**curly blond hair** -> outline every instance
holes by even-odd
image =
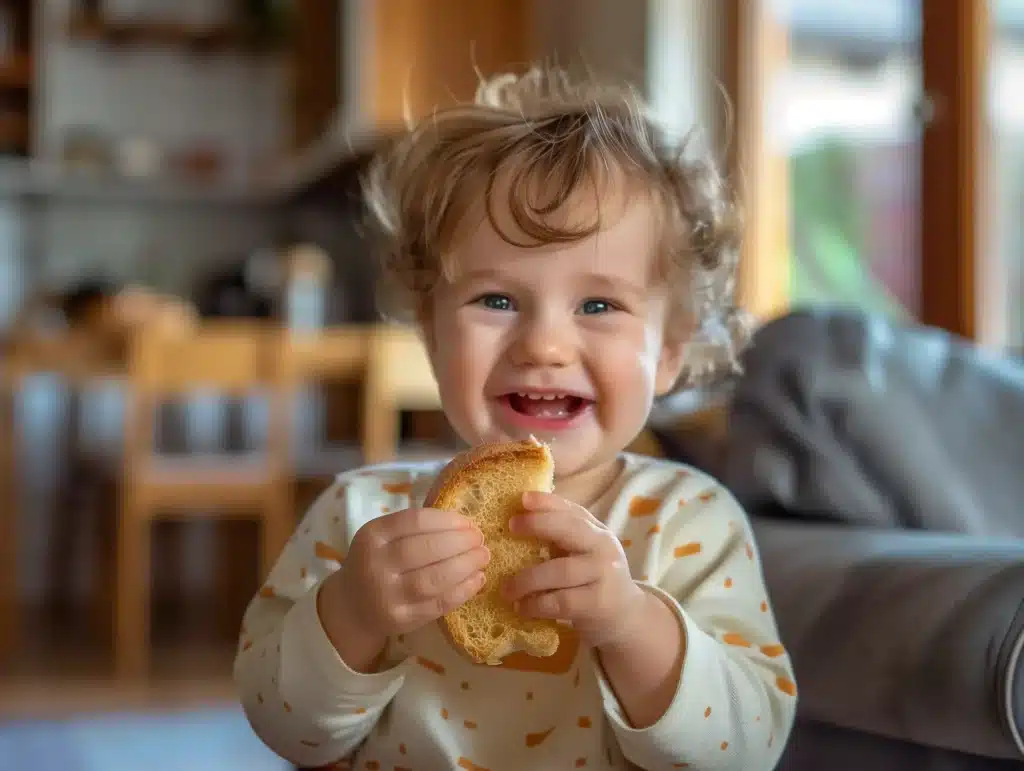
[[[748,337],[748,325],[733,301],[742,225],[738,207],[718,167],[708,158],[692,157],[687,139],[675,140],[659,128],[639,94],[632,88],[593,81],[573,82],[564,70],[537,67],[521,75],[508,74],[481,81],[473,102],[438,111],[413,126],[375,156],[364,179],[364,195],[381,259],[381,288],[387,316],[414,316],[437,281],[452,278],[457,267],[453,254],[483,200],[486,218],[506,242],[521,246],[577,241],[601,230],[600,211],[588,221],[569,224],[554,216],[586,185],[599,185],[611,170],[641,184],[659,206],[661,233],[659,254],[663,275],[677,291],[676,310],[685,312],[685,329],[690,336],[683,382],[689,383],[737,370],[736,356]],[[524,245],[499,228],[494,206],[505,205],[517,230],[531,240]]]

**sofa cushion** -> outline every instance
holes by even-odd
[[[865,525],[973,533],[994,536],[1024,537],[1024,364],[995,355],[936,329],[900,325],[854,310],[817,309],[795,312],[761,327],[742,359],[744,372],[733,389],[722,478],[748,507],[780,508],[786,516],[833,520]]]
[[[775,771],[960,771],[1013,771],[1020,768],[1020,761],[1013,759],[998,759],[958,752],[839,727],[829,724],[798,718],[785,752]]]

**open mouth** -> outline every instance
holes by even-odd
[[[569,394],[557,394],[553,393],[535,394],[518,392],[507,394],[504,398],[512,411],[520,415],[535,419],[556,421],[572,419],[584,411],[592,402],[582,397]]]

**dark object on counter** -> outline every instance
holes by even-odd
[[[248,318],[267,319],[273,316],[273,302],[271,298],[260,295],[251,290],[247,284],[244,272],[244,263],[239,263],[207,278],[196,292],[196,305],[201,318]]]
[[[118,283],[104,279],[91,279],[80,283],[58,296],[58,307],[69,325],[77,325],[87,323],[101,312],[105,304],[118,295],[122,288]]]

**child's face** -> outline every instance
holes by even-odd
[[[656,394],[669,390],[681,370],[681,343],[667,343],[668,297],[666,289],[654,276],[657,229],[649,202],[636,197],[603,214],[616,214],[601,232],[578,242],[525,249],[506,243],[486,221],[463,242],[457,253],[458,274],[453,282],[443,282],[432,295],[422,321],[446,415],[457,432],[469,443],[524,438],[531,434],[551,444],[558,478],[566,478],[610,464],[644,426]],[[520,241],[510,222],[501,222],[502,229]]]

